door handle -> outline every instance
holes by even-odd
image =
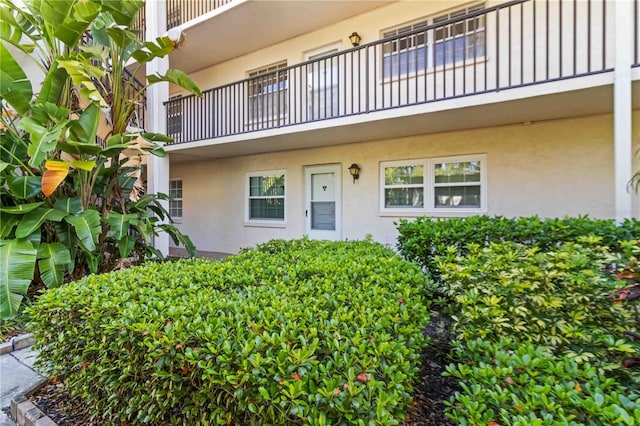
[[[305,210],[305,217],[308,217],[308,210]]]

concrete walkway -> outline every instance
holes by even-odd
[[[8,416],[11,399],[27,390],[44,378],[34,370],[33,364],[39,353],[28,347],[23,349],[0,355],[0,426],[14,426],[17,424]]]

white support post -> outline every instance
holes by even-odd
[[[163,102],[169,98],[169,85],[166,81],[154,85],[147,89],[146,97],[147,101],[147,129],[152,132],[164,133],[166,129],[166,116]],[[169,193],[170,163],[168,154],[163,158],[150,155],[147,174],[147,185],[149,193]],[[166,1],[146,1],[146,40],[154,40],[166,33]],[[169,59],[166,57],[161,59],[157,59],[147,64],[147,74],[153,74],[157,73],[164,75],[169,67]],[[165,256],[169,254],[169,236],[165,233],[160,233],[154,240],[154,247],[160,251]],[[160,201],[164,208],[168,210],[168,202]]]
[[[619,223],[626,218],[632,217],[632,194],[626,189],[632,175],[632,101],[631,68],[633,57],[633,0],[616,0],[613,4],[615,11],[615,38],[614,105],[613,109],[614,117],[614,170],[615,218]]]

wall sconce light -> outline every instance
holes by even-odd
[[[349,39],[353,46],[355,47],[359,45],[362,39],[360,35],[356,32],[353,32],[349,37]]]
[[[353,178],[353,182],[355,183],[355,181],[359,179],[360,167],[355,163],[353,163],[348,169]]]

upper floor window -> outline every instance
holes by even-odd
[[[443,66],[443,65],[484,56],[485,52],[484,46],[485,38],[485,15],[479,15],[472,18],[460,20],[445,26],[435,28],[434,34],[435,58],[435,62],[436,66]],[[484,5],[477,5],[435,17],[432,22],[435,24],[462,17],[466,15],[483,9]]]
[[[285,218],[285,184],[286,174],[282,169],[277,171],[257,172],[248,173],[247,178],[247,190],[248,194],[247,205],[247,217],[248,221],[277,221],[284,222]]]
[[[485,189],[486,159],[485,155],[451,157],[385,162],[381,163],[380,177],[381,181],[380,188],[381,211],[410,212],[467,211],[481,211],[486,210]]]
[[[480,4],[457,10],[431,18],[423,19],[417,22],[383,32],[383,39],[394,38],[388,42],[383,44],[383,76],[386,78],[419,73],[435,66],[442,66],[465,60],[471,60],[485,55],[485,18],[483,14],[467,19],[461,19],[466,15],[483,9],[484,5]],[[455,19],[454,23],[437,25]],[[432,29],[427,29],[431,25]]]
[[[288,107],[287,102],[287,78],[288,74],[285,69],[288,62],[284,61],[279,63],[268,66],[252,71],[248,72],[248,111],[250,121],[270,121],[276,118],[286,115]]]

